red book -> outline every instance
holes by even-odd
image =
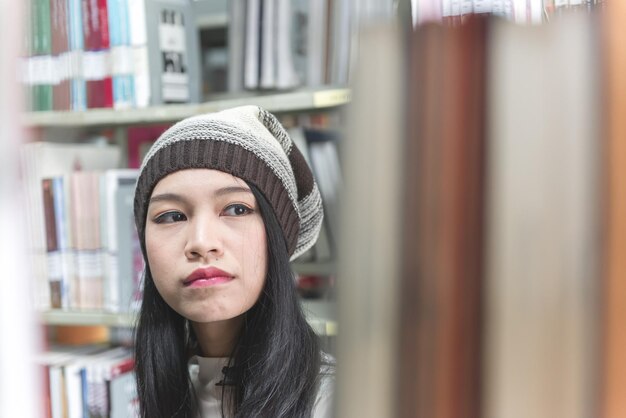
[[[87,98],[87,108],[113,108],[113,94],[112,77],[110,67],[110,46],[107,9],[106,0],[82,0],[83,17],[84,45],[85,50],[83,60],[84,75],[86,80]]]

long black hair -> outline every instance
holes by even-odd
[[[263,195],[254,185],[249,184],[258,204],[265,225],[268,251],[267,276],[263,290],[254,306],[244,314],[244,321],[229,363],[229,379],[234,384],[223,391],[222,414],[229,410],[233,417],[310,417],[316,398],[321,361],[320,343],[317,336],[306,321],[299,302],[284,235],[272,208]],[[188,371],[188,360],[197,348],[197,341],[186,319],[173,310],[163,299],[157,290],[146,261],[143,302],[141,306],[135,339],[136,359],[136,376],[141,418],[197,417],[198,405]]]

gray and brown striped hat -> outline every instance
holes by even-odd
[[[272,114],[256,106],[243,106],[214,113],[187,118],[171,127],[160,136],[144,158],[135,190],[134,215],[141,244],[145,254],[145,228],[148,204],[153,190],[160,179],[176,171],[194,168],[205,168],[216,169],[233,175],[255,185],[264,195],[273,208],[284,234],[288,251],[293,261],[315,243],[321,227],[323,214],[321,197],[311,171],[305,160],[282,126]]]

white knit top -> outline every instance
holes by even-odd
[[[221,403],[223,386],[215,385],[223,379],[222,368],[228,364],[228,358],[211,358],[195,356],[190,359],[189,366],[190,377],[196,393],[199,404],[200,418],[222,418],[221,407]],[[333,417],[334,374],[328,370],[328,366],[322,366],[322,376],[312,416],[312,418],[329,418]]]

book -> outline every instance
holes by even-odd
[[[101,204],[100,191],[100,173],[96,171],[76,171],[71,174],[71,217],[74,248],[76,260],[76,279],[71,285],[71,305],[76,308],[83,309],[102,309],[104,305],[104,275],[103,256],[100,225],[100,208]]]
[[[47,271],[49,286],[49,291],[51,298],[49,303],[52,308],[61,308],[64,291],[64,287],[61,268],[61,257],[58,242],[56,205],[55,204],[53,183],[53,179],[42,179],[43,204],[46,234],[46,247]]]
[[[108,13],[106,0],[82,0],[84,48],[83,59],[83,75],[86,81],[87,108],[113,108],[113,92],[111,68],[110,40]]]
[[[44,223],[44,214],[41,183],[42,179],[60,176],[70,173],[78,168],[88,170],[115,168],[120,164],[120,148],[116,146],[87,144],[68,144],[44,142],[34,142],[24,145],[21,149],[21,158],[26,195],[27,234],[33,271],[36,282],[34,300],[36,309],[44,310],[50,308],[50,297],[46,269],[46,237]],[[64,184],[69,186],[70,182],[64,179]],[[73,234],[69,234],[71,243]],[[65,197],[69,196],[66,189]],[[72,227],[67,222],[66,227]],[[66,205],[66,214],[69,211]]]
[[[301,80],[295,69],[293,54],[292,37],[292,27],[294,16],[292,9],[292,0],[276,0],[276,26],[275,28],[276,46],[275,50],[276,54],[275,58],[276,62],[276,88],[281,90],[293,88],[301,84]]]
[[[130,42],[132,53],[133,79],[132,84],[133,86],[134,106],[138,108],[142,108],[146,107],[153,102],[151,91],[151,77],[148,53],[147,24],[146,19],[146,9],[145,0],[127,0],[130,26]]]
[[[138,302],[135,298],[139,289],[140,275],[141,271],[136,271],[134,261],[140,246],[134,244],[138,239],[134,224],[133,208],[134,190],[139,170],[108,170],[103,174],[104,198],[103,202],[104,216],[100,219],[103,226],[104,247],[106,259],[105,266],[104,299],[104,309],[113,312],[127,312]]]
[[[82,5],[81,0],[68,0],[67,6],[68,20],[69,55],[68,59],[69,63],[70,96],[71,102],[71,110],[76,111],[84,110],[87,108],[86,85],[83,68],[83,54],[84,44],[82,9]]]
[[[593,28],[586,14],[573,14],[548,25],[527,28],[496,21],[490,33],[488,74],[494,75],[490,78],[489,95],[487,214],[487,252],[485,310],[484,417],[552,417],[556,416],[579,417],[594,416],[595,395],[589,383],[594,382],[598,335],[595,309],[597,298],[599,215],[600,148],[597,141],[598,135],[599,100]],[[522,84],[517,82],[521,77],[528,81]]]
[[[131,44],[129,13],[128,0],[107,0],[107,6],[109,18],[110,45],[113,100],[113,107],[116,109],[127,109],[133,107],[134,103],[134,90],[133,86],[134,82],[133,54]]]
[[[47,273],[50,289],[50,304],[52,308],[62,309],[69,309],[69,284],[72,279],[73,269],[69,236],[66,190],[64,186],[64,180],[61,176],[42,179],[44,213],[46,229]]]
[[[276,0],[260,0],[260,52],[259,87],[262,89],[272,89],[276,87],[276,68],[278,64],[276,61],[277,52],[276,31]]]
[[[623,321],[626,316],[626,260],[623,255],[626,241],[626,224],[624,216],[626,209],[626,191],[623,183],[626,151],[623,138],[626,133],[626,125],[622,115],[626,106],[622,92],[626,87],[626,64],[623,59],[622,45],[626,42],[626,33],[623,19],[626,15],[626,4],[622,2],[610,2],[610,8],[595,22],[601,26],[600,36],[606,51],[601,64],[605,69],[601,87],[602,91],[605,95],[604,110],[602,121],[605,130],[604,153],[605,194],[603,200],[606,219],[602,236],[602,245],[604,249],[603,262],[604,270],[601,281],[601,309],[600,313],[601,329],[601,356],[599,386],[603,389],[598,392],[600,397],[597,416],[605,418],[616,418],[626,414],[626,407],[622,395],[626,389],[626,355],[623,350],[626,345],[626,336],[623,331]]]
[[[324,209],[324,222],[327,226],[321,234],[324,238],[319,244],[319,249],[324,248],[325,241],[330,247],[330,254],[336,254],[337,248],[337,238],[335,234],[340,229],[339,212],[339,198],[342,193],[342,176],[337,145],[339,138],[338,133],[327,129],[326,130],[307,128],[303,130],[307,143],[307,153],[314,176],[322,197],[322,201]],[[323,251],[322,259],[328,257],[327,251]]]
[[[401,200],[401,179],[404,88],[403,61],[404,54],[401,32],[396,26],[381,25],[364,31],[361,35],[359,60],[355,67],[353,96],[347,117],[347,138],[358,138],[358,141],[346,141],[343,148],[345,180],[341,213],[338,276],[339,286],[338,323],[350,325],[341,328],[342,338],[337,341],[337,362],[342,368],[342,373],[337,375],[337,391],[342,395],[337,400],[336,415],[343,417],[373,416],[382,418],[395,416],[399,386],[397,372],[397,305],[400,245],[397,239],[400,232],[400,205],[390,204]],[[376,198],[372,200],[372,190],[376,190]]]
[[[69,19],[68,0],[50,0],[51,38],[51,53],[54,63],[53,101],[53,105],[52,110],[70,110],[71,106],[70,89],[70,57],[69,52],[70,48],[69,33]]]
[[[327,58],[327,51],[329,34],[327,28],[327,21],[330,17],[328,9],[329,5],[327,0],[319,0],[321,1],[308,2],[308,10],[307,33],[306,35],[307,43],[306,47],[307,53],[306,82],[308,86],[313,87],[321,86],[326,84],[326,73],[328,65]]]
[[[259,85],[260,63],[260,36],[259,32],[261,15],[261,0],[248,0],[246,11],[246,25],[245,32],[246,36],[245,45],[244,74],[244,87],[247,89],[256,89]]]
[[[112,366],[108,386],[109,397],[110,401],[109,408],[109,418],[118,418],[139,417],[139,406],[134,369],[134,359],[127,358]]]
[[[243,91],[244,62],[246,33],[246,0],[231,0],[229,3],[229,19],[227,37],[228,63],[228,72],[227,79],[229,92],[239,92]]]
[[[403,269],[400,293],[400,344],[399,395],[401,416],[445,417],[481,417],[481,316],[483,229],[483,186],[485,119],[484,110],[487,21],[473,16],[452,27],[431,23],[417,28],[410,38],[409,91],[408,105],[411,115],[407,127],[407,143],[404,156],[405,178],[403,197],[402,262]]]
[[[33,0],[31,4],[31,42],[28,77],[28,82],[31,86],[32,97],[30,101],[35,111],[53,110],[53,91],[52,87],[55,80],[54,61],[52,55],[52,41],[50,11],[50,0]]]

